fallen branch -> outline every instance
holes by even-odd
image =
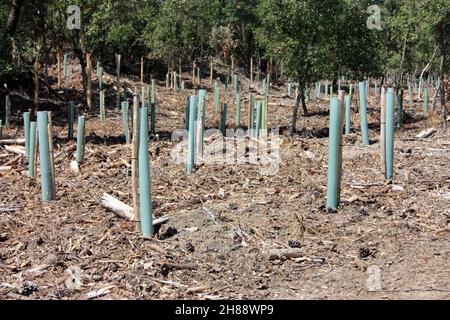
[[[22,155],[26,155],[26,151],[25,151],[24,147],[19,146],[15,146],[5,145],[5,149],[6,151]]]
[[[25,139],[6,139],[4,140],[0,140],[0,145],[23,145],[21,146],[25,145]]]
[[[300,249],[274,249],[269,252],[269,260],[277,260],[285,258],[291,259],[289,258],[299,258],[303,256],[303,255]]]
[[[101,199],[101,203],[102,207],[114,213],[120,217],[126,219],[130,221],[135,221],[134,213],[134,209],[130,206],[126,204],[114,197],[108,194],[104,193]],[[168,216],[153,220],[153,225],[154,227],[162,225],[168,222],[170,218]]]
[[[435,128],[432,128],[428,129],[424,131],[423,131],[416,136],[417,139],[425,139],[429,137],[435,133],[436,133],[437,129]]]

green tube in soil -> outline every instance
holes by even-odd
[[[102,124],[105,120],[105,116],[104,118],[105,112],[104,107],[105,109],[104,102],[104,92],[102,89],[100,92],[100,121]]]
[[[5,98],[5,127],[8,127],[9,125],[10,109],[10,99],[9,95],[6,95]]]
[[[351,99],[350,95],[346,95],[345,98],[345,134],[348,135],[351,133]]]
[[[76,161],[80,164],[84,161],[85,138],[85,117],[83,116],[79,116],[78,119],[77,141],[77,143]]]
[[[288,83],[288,97],[291,97],[292,93],[292,83]]]
[[[363,145],[369,145],[369,134],[368,130],[367,109],[367,100],[366,89],[366,85],[363,81],[359,83],[360,106],[361,126],[361,130]]]
[[[250,128],[252,135],[255,128],[255,98],[253,94],[251,94],[250,99]]]
[[[413,106],[413,98],[412,85],[410,81],[408,83],[408,87],[409,103],[409,111],[411,111]]]
[[[339,99],[332,98],[331,108],[330,108],[329,143],[328,171],[327,194],[327,209],[337,209],[339,206],[339,199],[340,197],[339,192],[340,188],[339,184],[340,180],[339,174],[340,170],[340,165],[341,149],[340,145],[341,141],[341,119],[342,115],[341,102]]]
[[[103,67],[99,67],[98,71],[99,85],[99,90],[102,91],[103,89]]]
[[[29,156],[28,169],[28,173],[30,178],[35,178],[35,161],[34,161],[36,154],[36,141],[37,123],[35,122],[31,122],[30,124],[29,145]]]
[[[190,125],[190,97],[187,97],[187,99],[185,109],[185,129],[189,131]]]
[[[68,54],[66,53],[64,54],[63,65],[63,74],[64,78],[67,78],[68,76]]]
[[[328,92],[329,84],[328,79],[325,83],[325,96],[328,96],[329,90]]]
[[[152,79],[151,83],[152,87],[152,91],[151,100],[152,103],[156,103],[157,100],[156,95],[156,80]]]
[[[24,132],[25,144],[26,158],[29,162],[30,156],[30,112],[26,112],[23,114],[24,126]]]
[[[224,102],[221,114],[221,121],[220,130],[223,136],[225,137],[226,135],[226,124],[227,120],[228,104]]]
[[[395,95],[393,90],[388,90],[386,97],[386,157],[386,179],[391,180],[393,179],[394,170],[393,166],[394,156],[394,141],[395,127],[394,123],[395,123],[394,119],[395,107]]]
[[[195,135],[196,127],[195,125],[197,112],[197,96],[190,96],[189,117],[189,131],[188,150],[187,173],[190,174],[194,171],[196,154],[195,152],[196,146],[196,139]]]
[[[261,126],[262,110],[263,105],[261,101],[259,101],[257,107],[256,124],[255,137],[259,137],[260,135]]]
[[[150,104],[151,110],[151,130],[152,134],[155,134],[156,132],[156,103],[152,103]]]
[[[121,104],[122,118],[124,130],[124,134],[126,142],[126,144],[130,144],[130,136],[128,120],[128,113],[129,105],[127,101],[123,101]]]
[[[267,105],[267,97],[263,97],[262,100],[262,106],[261,117],[261,121],[260,130],[263,131],[266,129]]]
[[[148,134],[149,129],[148,126],[148,108],[143,106],[140,110],[140,125],[139,148],[139,157],[138,161],[139,173],[140,210],[141,224],[141,231],[144,236],[153,236],[152,206],[151,189],[150,164]]]
[[[241,119],[241,98],[240,94],[237,94],[236,97],[236,127],[238,128],[240,127]]]
[[[424,88],[424,115],[427,116],[428,116],[428,111],[429,113],[428,107],[429,99],[429,95],[428,88]]]
[[[74,133],[73,129],[75,118],[75,106],[74,101],[69,101],[68,112],[68,138],[69,140],[73,140],[74,138]]]
[[[42,201],[47,202],[52,200],[52,182],[50,162],[50,151],[48,131],[48,119],[46,111],[42,111],[37,113],[37,120],[39,144],[40,165],[41,179]]]
[[[216,85],[215,98],[216,114],[220,113],[219,112],[220,106],[220,87],[218,82],[216,80]]]

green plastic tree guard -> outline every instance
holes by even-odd
[[[10,99],[9,95],[6,95],[5,98],[5,127],[8,127],[9,125],[10,109]]]
[[[143,106],[140,110],[140,125],[139,148],[139,160],[138,158],[139,176],[140,210],[141,229],[142,235],[150,237],[153,235],[152,205],[151,192],[151,187],[150,166],[148,134],[149,130],[148,121],[148,108]]]
[[[351,97],[350,95],[346,95],[345,98],[345,134],[348,135],[351,133]]]
[[[30,112],[26,112],[23,114],[24,126],[24,132],[25,144],[26,158],[29,162],[30,156]]]
[[[35,178],[35,161],[34,161],[36,154],[36,139],[37,123],[35,122],[31,122],[30,124],[29,151],[29,160],[28,165],[29,177],[31,178]]]
[[[255,137],[257,137],[257,139],[260,135],[261,126],[262,114],[262,109],[263,105],[261,101],[259,103],[258,101],[257,108],[256,122]]]
[[[63,65],[63,74],[65,80],[68,76],[68,54],[66,53],[64,54]]]
[[[190,126],[190,97],[187,97],[185,109],[185,129],[188,130],[189,130]]]
[[[240,127],[241,119],[241,97],[239,93],[237,94],[236,95],[236,127],[238,128]]]
[[[152,89],[151,101],[152,103],[156,103],[157,99],[156,94],[156,80],[152,79],[151,83]]]
[[[288,97],[291,97],[292,93],[292,82],[291,84],[289,81],[287,90],[288,92]]]
[[[79,116],[78,119],[77,141],[77,143],[76,161],[80,164],[84,161],[85,138],[85,117],[83,116]]]
[[[194,170],[196,162],[195,161],[196,155],[195,151],[196,147],[196,139],[195,135],[196,131],[195,125],[197,112],[197,96],[190,96],[189,117],[189,131],[188,150],[187,173],[191,174]]]
[[[220,85],[218,81],[216,81],[215,84],[215,99],[216,115],[219,113],[220,105]]]
[[[124,134],[126,142],[126,144],[130,144],[130,136],[128,120],[128,114],[129,104],[127,101],[123,101],[121,104],[122,118],[124,130]]]
[[[223,136],[225,137],[226,135],[226,123],[227,119],[228,105],[229,104],[225,103],[224,102],[221,114],[221,121],[220,130]]]
[[[50,162],[50,151],[48,131],[48,119],[46,111],[42,111],[37,113],[37,121],[39,142],[40,168],[41,175],[41,179],[42,201],[47,202],[52,201],[52,182]]]
[[[339,184],[340,180],[339,174],[340,170],[341,148],[340,146],[342,133],[341,128],[341,121],[342,115],[341,100],[332,97],[332,101],[330,111],[329,146],[328,171],[327,194],[327,209],[333,210],[339,208],[339,199],[340,197],[339,192],[340,188]]]
[[[412,85],[410,81],[408,81],[408,87],[409,103],[409,111],[412,111],[413,103],[413,98]]]
[[[253,132],[255,128],[255,99],[254,94],[251,94],[250,99],[250,128],[252,136],[254,134]]]
[[[393,171],[394,151],[394,142],[395,126],[394,122],[395,106],[395,95],[393,89],[390,88],[387,93],[386,98],[386,158],[386,179],[391,180],[393,179],[394,169]]]
[[[329,94],[329,89],[328,91],[329,87],[329,83],[328,80],[326,80],[325,85],[325,96],[328,96]]]
[[[360,106],[361,126],[361,130],[363,145],[369,145],[369,134],[368,130],[367,111],[367,98],[365,90],[366,90],[366,85],[363,81],[359,83]]]
[[[239,81],[238,76],[236,73],[234,76],[234,82],[233,80],[234,84],[233,82],[234,87],[235,95],[237,95],[239,90]]]
[[[105,109],[104,102],[104,92],[102,89],[100,92],[100,121],[102,124],[105,120],[105,112],[104,107]]]
[[[75,118],[75,106],[74,101],[69,101],[68,112],[68,138],[69,140],[73,140],[74,138],[74,133],[73,129]]]

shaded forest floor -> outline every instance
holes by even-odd
[[[150,143],[152,167],[152,191],[155,216],[170,215],[170,222],[159,231],[158,239],[144,240],[133,231],[135,226],[100,207],[100,197],[106,192],[131,205],[131,171],[128,165],[131,148],[125,145],[120,115],[112,113],[114,97],[108,104],[107,123],[100,124],[97,115],[89,115],[87,123],[86,160],[78,173],[71,173],[69,165],[74,153],[66,154],[56,167],[57,200],[48,204],[40,202],[40,181],[29,181],[24,159],[15,164],[13,170],[0,175],[0,298],[5,299],[375,299],[450,299],[450,138],[448,132],[439,131],[430,138],[419,140],[414,137],[427,127],[437,127],[438,115],[425,120],[418,116],[408,116],[403,129],[396,132],[394,185],[386,184],[380,170],[378,134],[379,105],[377,97],[369,97],[370,146],[363,147],[357,134],[359,119],[357,114],[353,118],[353,134],[345,138],[342,186],[342,205],[338,213],[328,213],[323,209],[326,199],[328,100],[309,102],[310,117],[299,117],[299,134],[294,138],[282,136],[279,172],[275,175],[262,175],[258,165],[201,165],[194,175],[186,175],[184,165],[173,163],[170,155],[176,144],[168,139],[170,133],[183,127],[185,95],[175,95],[168,89],[158,87],[158,109],[157,128],[161,139]],[[283,97],[285,90],[276,87],[271,90],[269,113],[269,128],[288,126],[294,100]],[[58,150],[74,142],[67,142],[66,106],[50,99],[41,99],[55,112],[54,130]],[[287,248],[291,245],[300,247],[304,256],[298,259],[269,261],[268,253],[270,249]],[[207,102],[207,127],[218,127],[219,120],[210,93]],[[3,131],[3,137],[22,137],[21,119],[17,118],[17,125]],[[368,282],[379,268],[382,291],[370,292]],[[228,126],[234,128],[235,120],[234,103],[230,103]],[[14,157],[0,147],[0,166]],[[415,114],[421,110],[421,101],[416,101],[413,108]],[[243,107],[243,123],[247,123],[247,107]],[[170,264],[183,265],[184,270],[171,269]],[[67,86],[79,81],[73,77]]]

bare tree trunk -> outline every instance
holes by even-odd
[[[13,0],[11,9],[7,22],[5,31],[6,35],[10,36],[11,38],[14,37],[15,32],[19,21],[21,9],[23,4],[23,0]]]

